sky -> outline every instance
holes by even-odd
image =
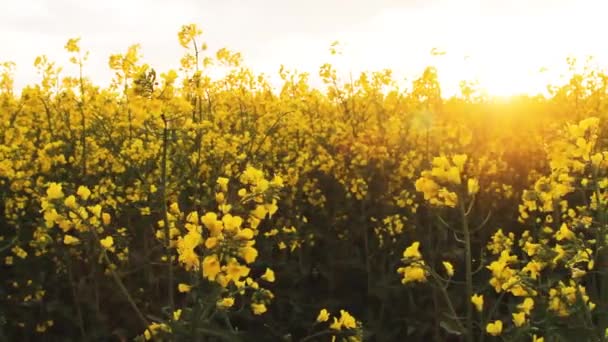
[[[96,0],[0,0],[0,60],[17,62],[16,84],[18,88],[40,80],[33,66],[35,57],[42,54],[64,66],[68,65],[68,57],[62,48],[70,37],[81,37],[81,46],[91,54],[84,72],[97,83],[107,84],[112,76],[107,63],[110,54],[125,52],[130,44],[140,43],[144,61],[159,71],[177,68],[184,51],[178,44],[177,33],[182,24],[195,23],[203,30],[203,40],[209,45],[209,53],[225,47],[242,53],[247,66],[276,78],[280,65],[317,74],[319,66],[327,62],[335,63],[341,71],[355,74],[363,70],[393,69],[397,78],[412,81],[428,65],[437,66],[444,91],[455,92],[461,79],[477,79],[491,94],[510,95],[516,92],[534,93],[543,91],[547,82],[558,82],[559,75],[567,69],[565,58],[570,55],[582,57],[592,54],[600,67],[608,66],[608,47],[605,43],[608,22],[601,17],[608,7],[604,0],[314,0]],[[330,56],[329,45],[336,40],[340,40],[342,55]],[[447,52],[442,56],[430,56],[432,47]],[[543,66],[549,71],[539,72]]]

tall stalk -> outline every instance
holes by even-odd
[[[466,333],[465,337],[467,342],[473,342],[473,309],[471,304],[469,301],[473,294],[472,269],[471,242],[467,210],[466,212],[465,205],[463,200],[464,196],[460,196],[459,201],[459,205],[462,222],[462,230],[464,235],[465,247],[465,276],[466,296],[465,300],[466,306]]]
[[[163,145],[162,150],[161,173],[161,196],[164,227],[164,240],[166,249],[166,253],[168,277],[168,295],[169,305],[172,313],[175,309],[174,300],[174,286],[172,256],[170,246],[170,231],[167,210],[167,194],[166,190],[167,186],[167,161],[168,139],[168,121],[163,113],[161,117],[163,121]]]

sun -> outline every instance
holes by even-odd
[[[447,96],[459,95],[461,81],[473,82],[482,93],[493,98],[507,98],[520,95],[527,95],[534,96],[539,94],[548,95],[548,85],[560,84],[563,80],[563,74],[567,73],[567,65],[564,59],[555,58],[557,53],[547,52],[542,63],[535,58],[528,58],[522,53],[497,53],[479,48],[473,52],[466,55],[448,52],[441,56],[435,56],[431,63],[437,68],[439,79],[442,89],[442,93]]]

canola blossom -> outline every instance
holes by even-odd
[[[463,82],[460,96],[444,98],[436,69],[430,66],[405,89],[388,69],[343,77],[339,62],[320,65],[318,75],[323,86],[315,87],[310,74],[277,66],[282,85],[275,89],[266,75],[252,72],[239,52],[208,46],[200,26],[184,25],[176,36],[183,53],[178,70],[161,70],[147,64],[138,44],[108,57],[108,67],[115,73],[110,85],[103,87],[87,76],[89,52],[81,48],[81,38],[70,38],[64,46],[67,60],[79,71],[76,75],[62,71],[62,64],[42,55],[33,62],[41,80],[18,91],[14,87],[15,63],[0,62],[0,289],[0,336],[9,340],[125,340],[148,341],[255,340],[338,341],[451,340],[558,341],[574,336],[586,341],[603,341],[608,330],[608,156],[608,76],[589,66],[562,85],[551,85],[549,96],[519,96],[503,102],[489,97],[471,83]],[[339,43],[331,44],[328,59],[336,57]]]

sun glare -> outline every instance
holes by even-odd
[[[588,27],[597,27],[599,22],[594,18],[603,6],[600,2],[586,1],[586,6],[580,6],[575,9],[565,6],[547,5],[540,10],[520,13],[513,8],[484,10],[477,1],[459,2],[452,7],[444,4],[414,10],[391,9],[380,14],[366,26],[360,27],[343,35],[346,44],[352,46],[351,51],[345,51],[345,57],[352,53],[352,65],[375,70],[390,66],[399,74],[399,68],[407,66],[408,79],[415,78],[413,72],[421,73],[425,66],[437,66],[443,94],[447,96],[458,95],[460,81],[477,81],[481,90],[494,97],[506,97],[523,94],[534,95],[547,93],[547,85],[564,82],[560,76],[568,73],[567,56],[574,56],[581,60],[592,54],[604,64],[608,64],[607,51],[598,51],[594,36],[589,34]],[[438,56],[431,56],[430,51],[435,49],[446,52]]]

